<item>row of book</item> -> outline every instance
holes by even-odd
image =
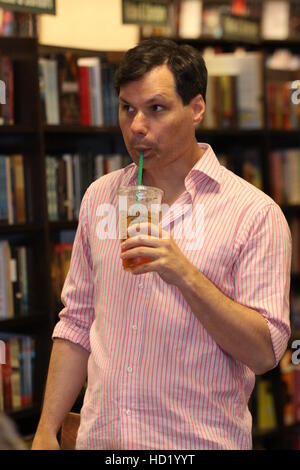
[[[63,124],[79,124],[89,126],[118,126],[118,98],[113,83],[115,65],[105,62],[98,57],[79,58],[69,52],[59,54],[54,58],[43,58],[39,59],[40,89],[44,122],[54,125]]]
[[[46,156],[46,176],[47,188],[48,216],[50,221],[66,220],[70,221],[78,219],[81,200],[88,186],[96,179],[109,172],[122,168],[132,161],[128,157],[119,154],[101,155],[95,155],[91,154],[69,154]]]
[[[196,39],[203,37],[223,38],[224,32],[224,18],[232,15],[237,16],[250,17],[257,21],[257,30],[263,39],[277,39],[300,38],[300,32],[299,19],[300,11],[298,0],[254,0],[225,2],[206,0],[180,0],[175,2],[169,2],[169,20],[167,25],[161,26],[147,25],[142,27],[142,33],[143,37],[156,36],[167,36],[191,39]]]
[[[287,50],[277,50],[267,58],[266,77],[267,119],[269,129],[281,129],[286,130],[299,129],[300,125],[300,56],[293,54]]]
[[[263,81],[262,74],[263,66],[262,55],[259,53],[247,53],[241,52],[217,54],[210,50],[206,50],[203,55],[208,71],[208,81],[206,99],[206,110],[203,122],[203,127],[209,129],[230,128],[253,129],[259,129],[263,127]]]
[[[35,339],[29,336],[0,333],[0,346],[1,352],[0,375],[0,411],[7,411],[16,410],[30,406],[33,402],[33,392],[35,352]]]
[[[24,165],[23,156],[19,154],[14,155],[0,155],[0,224],[9,224],[26,223],[26,207],[25,188]]]
[[[281,361],[280,368],[282,386],[283,406],[283,422],[285,426],[289,426],[298,423],[300,424],[300,366],[292,364],[292,350],[288,349]],[[255,396],[257,405],[255,421],[257,431],[271,431],[277,429],[278,426],[275,403],[276,399],[271,381],[265,377],[259,376],[256,380]]]
[[[37,14],[27,13],[9,10],[4,8],[0,8],[0,36],[9,37],[37,37],[39,30],[39,18]]]
[[[0,59],[0,98],[0,125],[10,125],[15,123],[14,102],[15,95],[14,90],[14,66],[13,62],[10,58],[6,56],[2,56]]]
[[[297,96],[294,103],[293,101],[293,96],[296,90],[293,87],[294,81],[274,81],[267,81],[267,111],[268,127],[271,129],[288,130],[299,129],[300,125],[300,109],[298,101]]]
[[[24,246],[11,246],[7,240],[2,240],[0,243],[0,320],[8,319],[21,316],[25,316],[28,314],[29,294],[28,267],[27,248]]]
[[[53,58],[43,58],[39,60],[41,102],[44,122],[54,125],[65,124],[79,124],[87,126],[118,126],[118,98],[113,85],[115,65],[104,62],[100,57],[78,58],[68,51]],[[232,128],[250,129],[262,128],[264,123],[263,114],[264,103],[263,94],[263,62],[261,54],[252,52],[216,53],[211,49],[206,49],[203,54],[208,70],[208,80],[206,106],[206,111],[202,126],[209,129]],[[296,56],[282,58],[282,52],[276,52],[268,62],[266,91],[267,101],[267,116],[269,128],[278,129],[297,129],[300,125],[300,90],[293,89],[292,85],[296,83],[300,76],[300,59],[296,65]],[[14,124],[14,81],[13,62],[7,57],[1,57],[0,62],[0,78],[5,84],[6,104],[0,104],[0,124]],[[292,62],[293,69],[289,70]]]
[[[296,205],[300,204],[300,148],[291,148],[289,149],[282,149],[271,151],[269,155],[271,194],[274,200],[279,204]]]

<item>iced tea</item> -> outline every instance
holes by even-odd
[[[128,271],[130,271],[135,268],[141,265],[152,261],[152,258],[148,257],[144,257],[138,256],[137,257],[129,259],[124,259],[122,260],[123,264],[123,268]],[[140,214],[135,215],[137,216],[128,216],[127,214],[127,228],[131,225],[133,225],[136,218],[140,216]],[[151,214],[149,214],[148,217],[148,222],[151,223]],[[128,230],[127,233],[127,238],[125,239],[128,239]]]

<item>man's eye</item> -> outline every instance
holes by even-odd
[[[158,104],[154,104],[153,106],[152,104],[152,110],[156,112],[162,111],[163,110],[163,106]]]
[[[131,105],[125,104],[122,105],[123,110],[129,113],[131,113],[135,110],[134,109]]]

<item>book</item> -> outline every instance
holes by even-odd
[[[272,39],[283,40],[288,38],[289,34],[290,7],[290,2],[285,0],[266,0],[263,2],[262,19],[262,37],[265,39]]]
[[[92,124],[91,106],[90,89],[89,74],[89,70],[87,66],[79,66],[79,87],[80,93],[79,91],[80,105],[80,124],[88,126]]]
[[[85,73],[89,72],[88,73],[89,84],[88,85],[89,89],[90,111],[91,114],[90,119],[90,124],[97,126],[102,126],[104,123],[103,114],[102,91],[102,82],[101,61],[99,57],[91,57],[87,58],[82,58],[78,59],[78,68],[85,67]],[[87,80],[87,77],[84,78]],[[87,83],[84,85],[87,86]]]
[[[216,54],[211,51],[205,51],[203,56],[208,70],[208,93],[206,106],[208,115],[204,120],[204,128],[207,121],[209,128],[212,126],[219,127],[238,127],[244,129],[253,129],[262,128],[263,124],[263,91],[262,68],[262,55],[256,52],[242,53],[226,53]]]
[[[0,58],[1,79],[5,85],[5,95],[6,99],[4,104],[0,104],[0,124],[11,125],[15,123],[14,112],[14,74],[13,61],[8,57],[4,56]]]
[[[257,397],[257,426],[258,430],[263,431],[270,431],[276,429],[277,425],[275,405],[274,395],[273,395],[270,382],[262,377],[257,377],[256,393]]]
[[[180,2],[180,8],[178,33],[180,38],[200,38],[202,31],[202,8],[203,6],[202,1],[194,0],[185,0]]]
[[[57,66],[57,61],[52,59],[40,58],[39,61],[39,77],[42,105],[43,112],[46,119],[46,123],[50,125],[56,125],[60,124],[59,97],[58,83]]]
[[[80,110],[79,87],[80,89],[77,61],[77,57],[69,51],[57,55],[57,66],[59,94],[60,119],[62,124],[80,124]]]
[[[13,181],[14,195],[14,223],[26,223],[26,208],[25,187],[24,170],[23,159],[22,155],[13,155],[10,157],[11,165],[11,176]]]

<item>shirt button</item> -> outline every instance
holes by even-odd
[[[137,330],[137,325],[132,325],[132,329],[135,330]]]
[[[127,370],[130,374],[131,373],[133,369],[131,368],[133,367],[128,367]]]
[[[131,415],[131,410],[127,409],[126,411],[126,415],[129,416]]]
[[[138,287],[142,289],[144,286],[144,284],[143,283],[139,283],[138,286]]]

